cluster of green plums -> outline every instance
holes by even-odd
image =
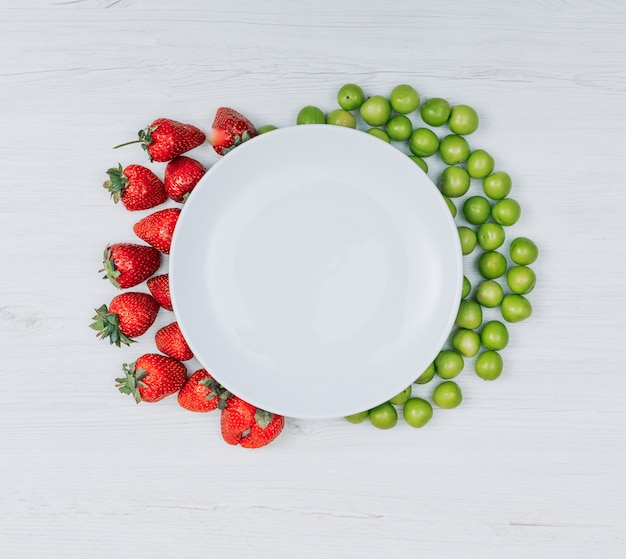
[[[472,149],[466,137],[477,130],[479,123],[478,113],[471,107],[463,104],[452,105],[446,99],[435,97],[423,101],[415,88],[407,84],[400,84],[393,88],[388,96],[378,95],[366,96],[362,88],[355,84],[345,84],[336,92],[339,107],[325,114],[319,107],[311,105],[302,108],[297,115],[297,124],[329,124],[361,129],[403,150],[425,173],[429,173],[429,158],[434,156],[445,165],[435,180],[453,216],[463,217],[465,223],[457,226],[463,256],[476,253],[475,266],[480,280],[473,290],[468,278],[464,275],[461,300],[454,328],[447,342],[427,369],[418,376],[413,384],[391,399],[371,409],[346,417],[350,423],[370,422],[375,428],[386,429],[396,426],[400,412],[406,423],[417,428],[425,426],[433,416],[433,405],[440,409],[451,409],[460,405],[463,398],[460,386],[454,379],[463,371],[466,359],[473,358],[475,375],[489,382],[500,377],[504,366],[501,352],[509,343],[509,324],[524,320],[532,314],[532,305],[526,296],[536,285],[536,274],[530,266],[538,258],[538,247],[527,237],[515,237],[504,251],[506,235],[505,229],[517,223],[521,215],[521,205],[509,195],[512,188],[512,179],[506,171],[496,170],[494,158],[484,149]],[[413,386],[427,384],[437,378],[428,399],[413,395]],[[482,188],[481,194],[470,194],[470,188],[479,182]],[[487,319],[484,314],[500,310],[496,318]],[[459,214],[455,200],[459,200],[461,210]]]

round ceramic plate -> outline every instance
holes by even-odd
[[[462,258],[456,225],[441,194],[423,171],[404,153],[368,133],[332,125],[302,125],[269,132],[243,143],[210,168],[187,200],[176,227],[170,258],[170,285],[175,314],[184,335],[199,362],[226,388],[259,408],[292,417],[309,418],[339,417],[374,407],[406,388],[426,369],[446,341],[458,311],[462,282]]]

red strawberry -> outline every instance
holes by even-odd
[[[132,338],[143,335],[154,322],[160,307],[155,298],[148,294],[137,292],[126,292],[114,297],[110,302],[109,306],[103,305],[96,310],[96,314],[93,318],[94,322],[89,326],[98,332],[97,336],[102,339],[109,338],[110,343],[120,347],[121,343],[128,345],[136,340]]]
[[[103,267],[99,272],[106,272],[102,279],[109,279],[114,286],[121,289],[133,287],[141,283],[154,274],[161,264],[161,254],[154,247],[130,243],[118,243],[107,246],[104,252]]]
[[[167,273],[152,277],[147,282],[147,286],[153,296],[162,307],[169,311],[173,311],[169,285],[169,276]]]
[[[264,446],[273,441],[280,433],[284,426],[284,417],[258,408],[233,395],[228,400],[225,407],[222,411],[220,422],[223,439],[229,444],[234,445],[238,444],[247,448],[256,448]]]
[[[165,254],[169,254],[174,230],[181,211],[180,208],[168,208],[153,213],[139,220],[133,227],[134,232],[138,237]]]
[[[221,431],[223,438],[228,444],[235,445],[239,444],[243,435],[249,430],[254,421],[254,415],[257,408],[236,396],[232,396],[228,401],[225,408],[222,411],[220,421]]]
[[[181,390],[178,395],[178,401],[181,407],[194,412],[206,412],[223,408],[231,394],[222,386],[204,369],[199,369],[191,375]]]
[[[179,156],[170,161],[165,168],[164,177],[165,190],[171,199],[180,203],[184,203],[189,195],[200,179],[205,174],[206,170],[200,162],[185,156]]]
[[[168,118],[157,118],[145,129],[138,131],[139,139],[116,146],[116,148],[135,143],[141,143],[142,148],[148,152],[151,161],[162,162],[167,162],[184,153],[199,146],[205,142],[206,136],[201,130],[190,124],[185,124]]]
[[[159,329],[155,335],[155,342],[158,349],[163,353],[177,360],[184,361],[191,359],[193,354],[182,334],[178,322],[173,322]]]
[[[167,193],[163,182],[148,168],[138,165],[129,165],[123,169],[120,163],[117,168],[108,168],[109,179],[102,185],[110,191],[112,198],[116,204],[121,200],[126,209],[130,211],[145,210],[164,203],[167,199]]]
[[[115,379],[120,392],[133,395],[137,404],[141,401],[150,402],[155,402],[179,391],[185,383],[187,370],[184,364],[171,358],[158,354],[144,354],[133,363],[123,365],[124,377]]]
[[[258,132],[252,122],[243,115],[233,109],[225,107],[222,107],[217,110],[213,123],[210,135],[210,142],[216,152],[220,155],[224,155],[235,147],[253,137],[257,136]]]

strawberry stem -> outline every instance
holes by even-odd
[[[143,139],[136,139],[138,140],[134,140],[127,142],[123,143],[113,147],[113,149],[115,149],[129,145],[143,142]]]
[[[138,131],[138,139],[123,143],[116,146],[115,145],[113,149],[137,143],[140,143],[142,148],[146,151],[148,150],[148,146],[152,143],[152,138],[151,134],[158,127],[151,127],[149,126],[146,128]]]

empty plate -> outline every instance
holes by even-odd
[[[199,362],[227,389],[260,408],[292,417],[321,418],[344,416],[374,407],[406,388],[427,368],[447,339],[458,310],[462,283],[462,258],[456,225],[441,194],[424,172],[402,151],[364,132],[331,125],[303,125],[271,131],[243,143],[210,168],[187,200],[176,227],[170,257],[170,285],[175,314],[184,335]]]

